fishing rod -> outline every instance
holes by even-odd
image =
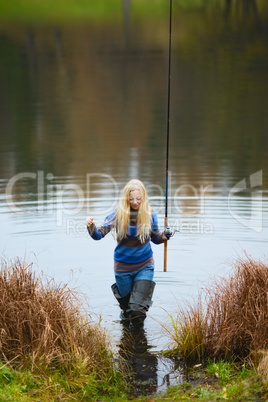
[[[170,94],[171,72],[171,35],[172,29],[171,31],[172,23],[172,0],[170,0],[169,19],[169,41],[168,64],[168,92],[167,115],[167,124],[166,147],[166,177],[165,200],[165,217],[164,221],[165,231],[165,235],[169,238],[172,234],[171,230],[168,226],[168,187],[169,165],[169,142],[170,120]],[[164,272],[168,271],[167,270],[167,240],[165,240],[164,245]]]

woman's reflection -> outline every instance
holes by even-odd
[[[126,365],[126,372],[128,370],[134,389],[133,393],[138,394],[142,393],[143,395],[155,392],[157,388],[157,367],[158,363],[157,356],[149,352],[152,346],[148,344],[145,330],[143,328],[138,330],[132,329],[127,327],[123,327],[122,335],[119,347],[119,353]]]

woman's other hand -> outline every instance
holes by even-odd
[[[91,226],[95,223],[94,222],[93,218],[89,217],[87,217],[86,220],[86,224],[87,226]]]

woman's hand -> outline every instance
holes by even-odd
[[[86,220],[86,224],[87,226],[91,226],[95,223],[94,222],[93,218],[89,217],[87,217]]]
[[[167,241],[165,240],[169,240],[170,236],[166,236],[165,233],[165,231],[163,231],[161,235],[162,235],[162,240]]]

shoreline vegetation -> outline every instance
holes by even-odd
[[[227,399],[244,400],[268,400],[268,264],[260,261],[255,261],[250,257],[246,255],[236,261],[228,278],[221,277],[212,279],[211,283],[202,289],[197,300],[193,305],[188,302],[180,307],[176,317],[170,316],[171,325],[163,327],[164,332],[170,340],[170,349],[163,353],[167,356],[180,356],[188,367],[193,367],[187,381],[176,387],[170,388],[167,393],[167,398],[182,399],[198,398],[206,400]]]
[[[2,261],[0,277],[0,349],[2,366],[0,370],[0,400],[61,400],[95,400],[99,396],[116,398],[125,393],[121,391],[126,389],[125,382],[109,346],[109,341],[106,334],[99,324],[94,324],[86,313],[77,292],[69,289],[67,285],[56,284],[54,280],[48,280],[35,274],[31,264],[16,259],[12,261]]]
[[[52,0],[41,1],[33,0],[11,0],[13,1],[0,0],[0,23],[35,23],[39,24],[52,22],[56,23],[65,22],[72,23],[85,21],[90,22],[103,22],[108,21],[113,22],[121,20],[123,16],[123,7],[122,0],[59,0],[56,2]],[[153,0],[149,2],[144,2],[144,0],[136,0],[125,4],[126,9],[131,6],[131,13],[134,18],[150,19],[168,16],[169,10],[169,1],[165,0]],[[220,3],[216,0],[211,0],[209,4],[204,0],[176,0],[172,12],[177,13],[181,11],[194,12],[197,10],[209,10],[213,8],[225,8],[225,2]],[[257,0],[257,5],[260,13],[268,13],[267,0]],[[233,1],[234,9],[237,2]]]
[[[99,324],[93,323],[87,313],[78,293],[61,284],[36,275],[32,265],[18,259],[10,261],[2,260],[0,275],[0,350],[1,354],[0,377],[0,400],[10,401],[49,400],[102,400],[124,400],[137,399],[146,401],[163,400],[182,400],[196,398],[207,400],[221,399],[250,400],[267,400],[268,396],[268,266],[259,261],[254,261],[246,255],[245,259],[239,259],[234,266],[229,278],[214,279],[210,285],[203,291],[195,305],[186,304],[180,308],[177,317],[170,316],[171,327],[163,326],[163,330],[170,340],[170,350],[162,351],[164,355],[179,358],[183,362],[185,380],[180,385],[169,387],[165,394],[135,397],[130,375],[121,357],[111,350],[108,336]]]
[[[10,22],[29,23],[48,23],[52,22],[63,23],[90,22],[95,23],[109,21],[113,23],[120,21],[123,17],[123,6],[121,0],[90,0],[90,2],[83,0],[57,0],[57,2],[50,0],[43,1],[29,0],[26,2],[22,0],[15,0],[11,2],[0,0],[0,22],[6,21]],[[154,0],[153,5],[145,2],[142,0],[138,0],[131,4],[132,14],[136,17],[146,18],[150,15],[150,18],[157,18],[168,14],[168,2],[161,0]],[[200,0],[194,0],[194,3],[200,3]]]

